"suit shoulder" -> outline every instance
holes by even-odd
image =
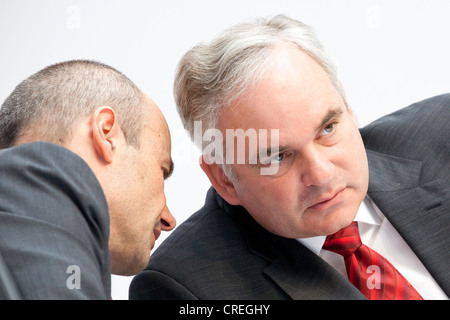
[[[361,129],[361,132],[366,148],[385,153],[408,158],[411,154],[411,151],[418,152],[418,159],[427,153],[433,153],[437,150],[448,152],[450,149],[450,130],[448,130],[448,119],[450,119],[450,94],[444,94],[421,101],[399,110],[391,114],[384,116]]]
[[[86,282],[90,279],[84,290],[91,298],[95,296],[90,294],[96,292],[95,297],[101,297],[105,294],[97,288],[105,287],[106,298],[110,290],[110,269],[108,244],[109,230],[109,216],[107,204],[99,183],[88,166],[82,159],[65,148],[48,143],[38,142],[11,148],[0,151],[0,221],[0,251],[6,252],[5,259],[14,266],[13,272],[16,278],[20,280],[22,291],[26,298],[37,298],[75,296],[77,290],[68,292],[65,284],[67,267],[74,264],[85,270]],[[29,279],[30,274],[36,275]]]
[[[415,126],[422,127],[431,126],[440,128],[440,125],[444,124],[446,119],[450,116],[450,93],[437,96],[420,101],[378,119],[361,129],[362,135],[370,135],[371,131],[379,127],[385,129],[398,130],[403,127],[411,127]]]
[[[230,243],[236,247],[243,243],[244,239],[239,234],[238,228],[236,228],[236,222],[231,215],[224,211],[216,202],[213,195],[209,194],[205,205],[198,211],[193,214],[173,231],[155,251],[152,255],[148,268],[157,268],[168,265],[174,265],[174,260],[178,261],[189,260],[201,255],[205,260],[213,252],[223,252],[230,248]]]
[[[46,142],[36,142],[22,145],[0,151],[0,210],[17,214],[38,216],[52,222],[59,222],[58,226],[70,230],[77,222],[86,221],[95,233],[101,233],[107,238],[109,234],[109,216],[107,202],[100,184],[95,175],[84,160],[66,148]],[[74,211],[82,214],[73,215]]]

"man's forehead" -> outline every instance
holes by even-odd
[[[170,131],[166,120],[162,112],[153,100],[152,100],[147,96],[147,111],[145,125],[149,131],[153,131],[153,134],[157,137],[161,137],[170,141]]]
[[[144,127],[144,131],[143,135],[146,142],[153,149],[153,152],[158,152],[161,161],[165,163],[171,163],[171,137],[169,128],[166,120],[163,114],[159,108],[151,99],[147,97],[148,98],[147,102],[148,110],[145,121]]]

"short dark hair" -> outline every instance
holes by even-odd
[[[141,90],[129,79],[122,73],[111,67],[99,62],[87,60],[71,60],[49,66],[34,74],[19,84],[5,101],[0,109],[0,149],[13,146],[20,135],[26,132],[31,134],[37,139],[60,144],[70,138],[73,128],[93,112],[100,106],[111,106],[116,112],[119,123],[128,144],[139,147],[139,140],[142,129],[142,116],[144,111],[145,97]]]

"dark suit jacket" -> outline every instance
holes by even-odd
[[[38,142],[2,150],[0,152],[0,253],[22,297],[28,299],[110,299],[111,274],[108,245],[109,229],[109,215],[105,197],[98,181],[88,165],[79,157],[65,148],[50,143]],[[0,299],[7,297],[0,287]],[[75,288],[78,283],[81,289]]]
[[[256,223],[243,207],[228,205],[214,190],[209,190],[204,207],[179,226],[154,253],[147,268],[133,279],[130,288],[130,299],[364,299],[361,293],[332,267],[297,241],[276,236],[268,232]],[[423,101],[382,118],[361,130],[369,158],[370,178],[369,195],[406,241],[444,291],[450,296],[450,129],[450,94]]]

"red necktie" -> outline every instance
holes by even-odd
[[[343,256],[350,282],[364,294],[369,300],[420,300],[424,299],[420,295],[392,264],[378,253],[362,243],[360,237],[357,222],[353,222],[347,227],[342,229],[336,233],[327,237],[322,249],[337,253]]]

